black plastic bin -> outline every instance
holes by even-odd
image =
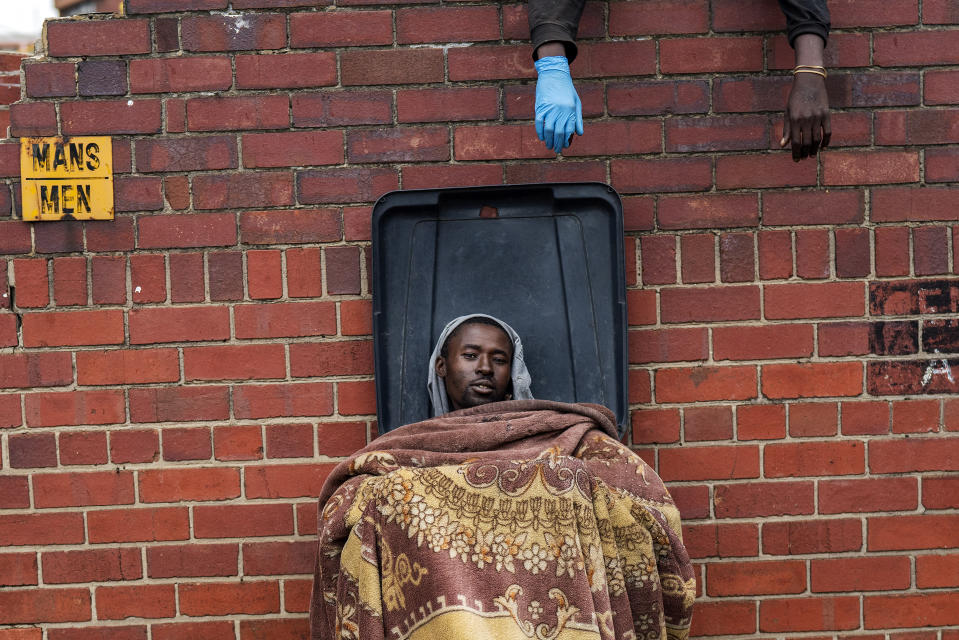
[[[615,412],[621,434],[625,430],[628,413],[627,382],[627,337],[622,207],[618,194],[610,186],[599,183],[563,183],[390,192],[377,201],[372,214],[373,324],[378,420],[381,433],[431,416],[426,386],[430,353],[445,324],[454,317],[471,313],[486,313],[505,320],[522,336],[535,398],[601,403]]]

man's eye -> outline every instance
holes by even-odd
[[[474,359],[476,358],[476,354],[472,353],[465,353],[461,355],[463,356],[461,357],[469,359]]]
[[[509,364],[507,360],[502,358],[498,358],[500,359],[495,359],[494,362],[499,365],[505,365]]]

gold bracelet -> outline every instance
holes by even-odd
[[[792,72],[793,76],[800,73],[808,73],[817,75],[825,79],[827,77],[827,73],[825,71],[821,71],[814,69],[795,68]]]

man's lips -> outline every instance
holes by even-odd
[[[492,393],[495,389],[493,384],[491,381],[483,379],[483,380],[474,381],[469,385],[471,389],[478,393],[486,395]]]

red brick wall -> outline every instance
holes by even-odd
[[[835,0],[829,50],[835,148],[798,166],[776,149],[791,57],[773,0],[669,0],[590,3],[583,21],[581,55],[573,67],[586,111],[586,133],[562,160],[549,159],[530,125],[533,89],[523,4],[340,1],[332,8],[307,0],[232,0],[235,14],[223,15],[227,0],[128,0],[128,18],[48,22],[45,57],[24,60],[25,99],[12,107],[12,135],[114,135],[117,216],[115,222],[26,224],[17,220],[18,143],[0,144],[0,369],[0,640],[299,638],[305,633],[317,493],[330,466],[375,433],[370,329],[369,219],[372,202],[389,189],[552,180],[607,180],[624,195],[629,293],[632,442],[660,470],[681,506],[702,592],[694,624],[695,634],[711,636],[955,640],[959,637],[959,201],[959,90],[959,4],[949,0]]]

